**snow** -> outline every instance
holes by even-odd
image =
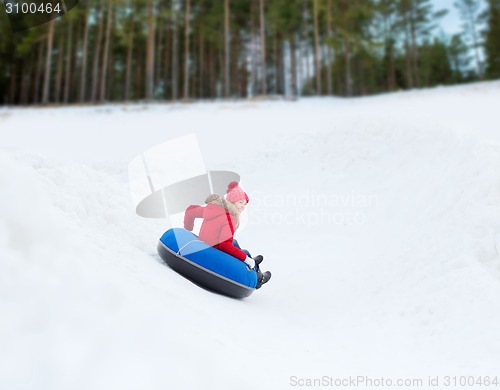
[[[38,108],[1,108],[0,118],[0,389],[253,389],[319,388],[335,386],[306,386],[306,379],[364,377],[373,378],[422,378],[424,388],[430,388],[428,376],[439,376],[441,386],[446,375],[499,376],[500,360],[500,136],[497,117],[500,82],[487,82],[463,86],[420,90],[356,99],[324,98],[282,101],[115,105],[96,107]],[[156,241],[168,227],[167,220],[144,219],[135,214],[128,184],[127,165],[138,154],[164,142],[195,132],[207,168],[237,171],[250,198],[247,227],[236,234],[239,242],[253,253],[265,255],[264,268],[274,272],[271,282],[245,300],[233,300],[201,289],[166,267],[156,254]]]

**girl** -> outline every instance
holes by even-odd
[[[248,252],[242,250],[234,239],[234,232],[238,229],[240,221],[240,215],[244,210],[249,200],[248,196],[239,186],[237,182],[231,182],[228,186],[225,199],[215,194],[209,195],[206,201],[206,206],[191,205],[186,210],[184,220],[184,228],[190,231],[194,229],[194,220],[197,218],[203,218],[203,222],[200,230],[199,237],[202,241],[215,248],[227,253],[244,262],[251,269],[255,269],[258,276],[258,281],[257,288],[259,288],[270,279],[271,275],[269,271],[262,273],[258,267],[264,258],[260,255],[252,258]]]

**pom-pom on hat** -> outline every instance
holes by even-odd
[[[228,188],[226,192],[226,199],[230,202],[234,203],[239,201],[241,200],[245,200],[248,204],[249,200],[248,196],[239,186],[238,182],[234,181],[230,183],[229,182]]]

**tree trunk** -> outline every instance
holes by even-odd
[[[389,91],[394,91],[396,88],[396,76],[395,69],[394,48],[394,44],[392,40],[391,41],[387,43],[388,47],[388,87]]]
[[[367,91],[366,82],[366,76],[364,66],[364,62],[362,58],[359,58],[357,62],[358,74],[357,80],[359,80],[357,84],[358,84],[358,95],[362,95],[360,96],[366,95]]]
[[[204,65],[205,67],[204,60],[204,27],[203,22],[200,26],[199,31],[199,43],[198,47],[199,51],[199,57],[198,61],[199,65],[198,73],[199,81],[198,88],[199,86],[198,94],[199,98],[203,98],[204,76]]]
[[[94,43],[95,48],[94,55],[94,59],[92,73],[92,83],[91,98],[91,102],[95,102],[97,98],[97,92],[99,77],[99,62],[101,50],[102,42],[104,27],[104,14],[103,9],[104,5],[103,4],[100,13],[98,31],[97,37]]]
[[[65,76],[64,89],[64,94],[63,99],[64,103],[69,103],[69,95],[71,82],[72,56],[72,51],[73,29],[73,20],[74,19],[70,18],[69,23],[69,32],[67,49],[66,62]]]
[[[283,51],[284,42],[280,33],[278,36],[278,81],[279,79],[278,88],[279,94],[284,95],[285,93],[285,81],[284,60],[284,49]]]
[[[296,87],[297,97],[301,96],[303,92],[303,87],[304,83],[303,79],[304,73],[304,67],[302,45],[300,38],[300,34],[294,33],[292,37],[292,44],[295,48],[294,57],[297,71],[296,72]],[[297,35],[299,35],[298,46],[297,45]],[[297,57],[298,54],[298,59]]]
[[[227,99],[230,94],[230,41],[229,18],[229,0],[225,0],[224,13],[224,59],[225,57],[224,66],[224,95]]]
[[[251,54],[249,59],[250,63],[250,91],[251,96],[255,95],[256,91],[257,79],[257,71],[258,67],[257,63],[256,36],[256,24],[255,20],[256,6],[256,2],[252,1],[250,5],[251,21],[250,47]]]
[[[132,59],[134,47],[134,38],[135,20],[135,16],[132,10],[130,17],[130,21],[128,41],[127,56],[126,64],[125,87],[125,101],[129,101],[130,99],[131,82],[132,70]]]
[[[309,44],[309,37],[307,33],[306,34],[305,47],[303,47],[303,58],[305,62],[305,66],[303,67],[305,72],[304,83],[307,87],[304,92],[309,95],[311,94],[309,83],[310,82],[311,73],[310,67],[311,67],[310,61]]]
[[[224,91],[224,79],[225,65],[224,52],[224,48],[220,49],[222,50],[218,50],[218,63],[219,65],[217,71],[218,69],[217,81],[218,85],[221,85],[221,87],[217,89],[217,97],[225,96]],[[221,30],[220,35],[220,42],[224,42],[224,32],[225,31]]]
[[[352,96],[352,87],[351,66],[351,61],[350,44],[348,38],[344,38],[344,47],[345,69],[345,88],[346,96]]]
[[[26,61],[20,60],[19,59],[20,64],[16,65],[21,68],[19,68],[19,80],[14,80],[14,84],[13,86],[15,90],[19,91],[17,94],[17,104],[22,104],[24,97],[26,85],[26,77],[25,73],[26,67]],[[16,84],[19,82],[19,86]]]
[[[135,78],[133,91],[133,95],[134,99],[137,99],[143,97],[144,85],[142,81],[144,79],[145,57],[146,55],[144,45],[140,45],[136,52],[134,64],[135,74],[134,78]]]
[[[170,75],[170,67],[171,63],[170,59],[171,49],[171,24],[170,15],[167,15],[165,22],[166,27],[165,42],[165,49],[164,54],[165,52],[164,64],[165,62],[164,69],[164,74],[163,78],[164,82],[164,98],[167,99],[169,95],[168,90],[170,85],[169,81]],[[167,8],[170,9],[171,5],[167,4]]]
[[[155,69],[155,77],[154,85],[160,85],[162,78],[162,69],[163,53],[164,47],[163,38],[165,27],[165,23],[162,23],[162,17],[164,13],[165,1],[160,1],[160,7],[158,20],[159,22],[159,27],[157,32],[156,45],[156,54],[155,58],[156,62]]]
[[[88,50],[88,40],[90,24],[91,14],[93,1],[89,0],[88,11],[86,17],[84,33],[82,53],[82,64],[80,84],[80,95],[79,99],[81,103],[86,100],[86,89],[87,79],[86,81]]]
[[[26,88],[27,84],[25,72],[26,65],[25,67],[25,62],[23,59],[22,63],[23,62],[21,70],[20,84],[19,91],[19,98],[18,100],[19,104],[24,104],[24,102],[26,98]]]
[[[50,94],[51,72],[52,62],[52,55],[53,43],[55,24],[55,19],[52,19],[49,23],[49,28],[47,40],[47,47],[45,68],[44,85],[43,89],[42,102],[43,104],[47,104],[49,102]]]
[[[34,85],[36,80],[37,60],[37,52],[35,49],[36,46],[34,46],[32,52],[31,62],[30,67],[29,81],[28,88],[26,104],[30,104],[33,102],[34,98]],[[1,95],[0,98],[1,100]]]
[[[172,100],[176,101],[178,98],[178,28],[176,19],[177,15],[177,10],[175,6],[174,7],[175,9],[172,15],[172,22],[174,31],[173,32],[172,57]]]
[[[332,59],[332,51],[331,44],[332,43],[328,42],[327,47],[327,94],[331,96],[333,94],[332,69],[333,62]],[[328,38],[332,38],[332,0],[328,0],[327,7],[327,34]]]
[[[54,102],[60,102],[61,96],[61,91],[63,71],[63,61],[64,57],[63,53],[65,32],[63,30],[59,38],[59,43],[57,51],[57,57],[58,57],[56,74],[55,93],[55,97]]]
[[[230,80],[232,83],[232,90],[230,84],[230,95],[235,95],[241,98],[240,89],[241,85],[240,83],[241,79],[239,77],[238,72],[239,66],[240,46],[241,36],[240,31],[236,31],[232,40],[232,49],[230,49],[231,57],[230,63],[231,61],[232,66],[230,67],[231,71],[230,76]]]
[[[480,80],[484,80],[483,70],[482,72],[481,64],[478,47],[477,28],[476,23],[474,19],[474,16],[470,7],[467,7],[467,13],[469,21],[474,49],[474,53],[476,64],[477,70]]]
[[[245,39],[244,35],[240,31],[240,41],[239,48],[240,46],[238,64],[239,64],[238,69],[238,76],[240,88],[239,96],[242,98],[248,98],[248,90],[249,86],[248,79],[247,53],[245,49]]]
[[[405,49],[406,65],[406,69],[407,87],[409,88],[413,88],[413,70],[411,57],[409,43],[408,30],[408,26],[409,24],[407,15],[406,12],[403,19],[404,23],[404,28],[405,38],[404,45]]]
[[[279,70],[278,65],[279,67],[278,48],[278,37],[277,32],[273,32],[273,54],[274,60],[273,58],[274,65],[273,63],[274,73],[273,94],[276,95],[278,94],[279,82]]]
[[[34,97],[33,101],[35,104],[41,102],[40,86],[42,78],[43,67],[43,53],[45,49],[45,40],[40,43],[39,54],[37,64],[37,69],[35,78]]]
[[[305,88],[303,89],[305,94],[310,94],[312,87],[308,84],[313,81],[310,80],[311,76],[310,65],[310,55],[309,51],[310,45],[310,39],[308,30],[309,26],[309,23],[307,19],[307,13],[309,2],[309,0],[306,0],[304,4],[303,11],[303,20],[304,24],[303,28],[304,34],[304,42],[305,43],[301,44],[302,57],[304,65],[302,66],[304,73],[302,84]]]
[[[29,59],[27,71],[22,73],[24,73],[23,84],[21,88],[21,94],[20,103],[24,105],[28,104],[30,100],[31,89],[32,85],[33,73],[34,65],[36,62],[36,51],[32,50]]]
[[[103,55],[102,68],[101,72],[102,76],[101,75],[100,96],[100,100],[102,103],[105,99],[106,95],[107,75],[108,65],[109,52],[111,36],[111,29],[113,21],[113,4],[110,0],[108,4],[107,22],[104,50]]]
[[[146,66],[146,99],[151,101],[154,97],[154,69],[155,47],[155,4],[153,0],[148,1],[148,34],[147,43]]]
[[[409,44],[407,40],[405,40],[404,45],[405,49],[406,67],[406,72],[407,88],[413,88],[413,74],[412,63],[411,59],[410,52]]]
[[[412,62],[413,60],[412,66],[414,74],[414,79],[416,87],[419,88],[420,86],[420,80],[418,58],[418,49],[416,41],[415,23],[412,17],[410,24],[411,38]]]
[[[314,30],[314,52],[315,74],[315,89],[316,95],[321,95],[321,74],[320,63],[319,42],[318,19],[318,0],[313,0],[313,8]]]
[[[216,79],[216,56],[213,42],[210,46],[210,52],[209,56],[210,60],[209,65],[209,80],[208,91],[210,98],[214,98],[216,93],[215,89]]]
[[[36,52],[32,51],[28,64],[27,71],[25,71],[26,67],[26,63],[27,62],[23,61],[23,72],[21,88],[20,104],[25,105],[29,102],[29,93],[31,81],[31,77],[33,66],[35,62],[35,53]]]
[[[190,24],[190,0],[186,0],[185,21],[185,31],[184,54],[184,94],[183,98],[188,100],[189,96],[189,46]]]
[[[261,46],[261,72],[262,70],[261,79],[261,93],[266,96],[267,92],[267,78],[266,55],[265,32],[264,4],[264,0],[259,0],[260,10],[259,14],[260,16],[260,24]]]
[[[17,84],[18,66],[17,61],[15,61],[10,64],[10,77],[9,98],[9,104],[14,106],[16,99]]]
[[[109,50],[108,70],[107,83],[106,88],[106,92],[104,98],[106,100],[112,101],[114,97],[114,86],[116,67],[115,69],[114,55],[115,55],[113,50]],[[113,35],[114,33],[114,28],[112,34]]]
[[[296,66],[295,49],[296,51],[295,45],[295,41],[293,33],[289,36],[289,42],[290,64],[290,72],[291,70],[290,84],[291,96],[296,97],[297,95],[297,73]]]

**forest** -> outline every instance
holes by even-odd
[[[202,99],[235,99],[278,96],[292,99],[301,96],[361,96],[386,92],[500,78],[500,0],[456,0],[455,4],[463,23],[462,32],[450,36],[444,33],[439,24],[448,10],[436,9],[432,0],[93,0],[84,0],[63,16],[42,25],[14,33],[5,8],[0,6],[0,105],[77,104],[134,101],[190,101]]]

